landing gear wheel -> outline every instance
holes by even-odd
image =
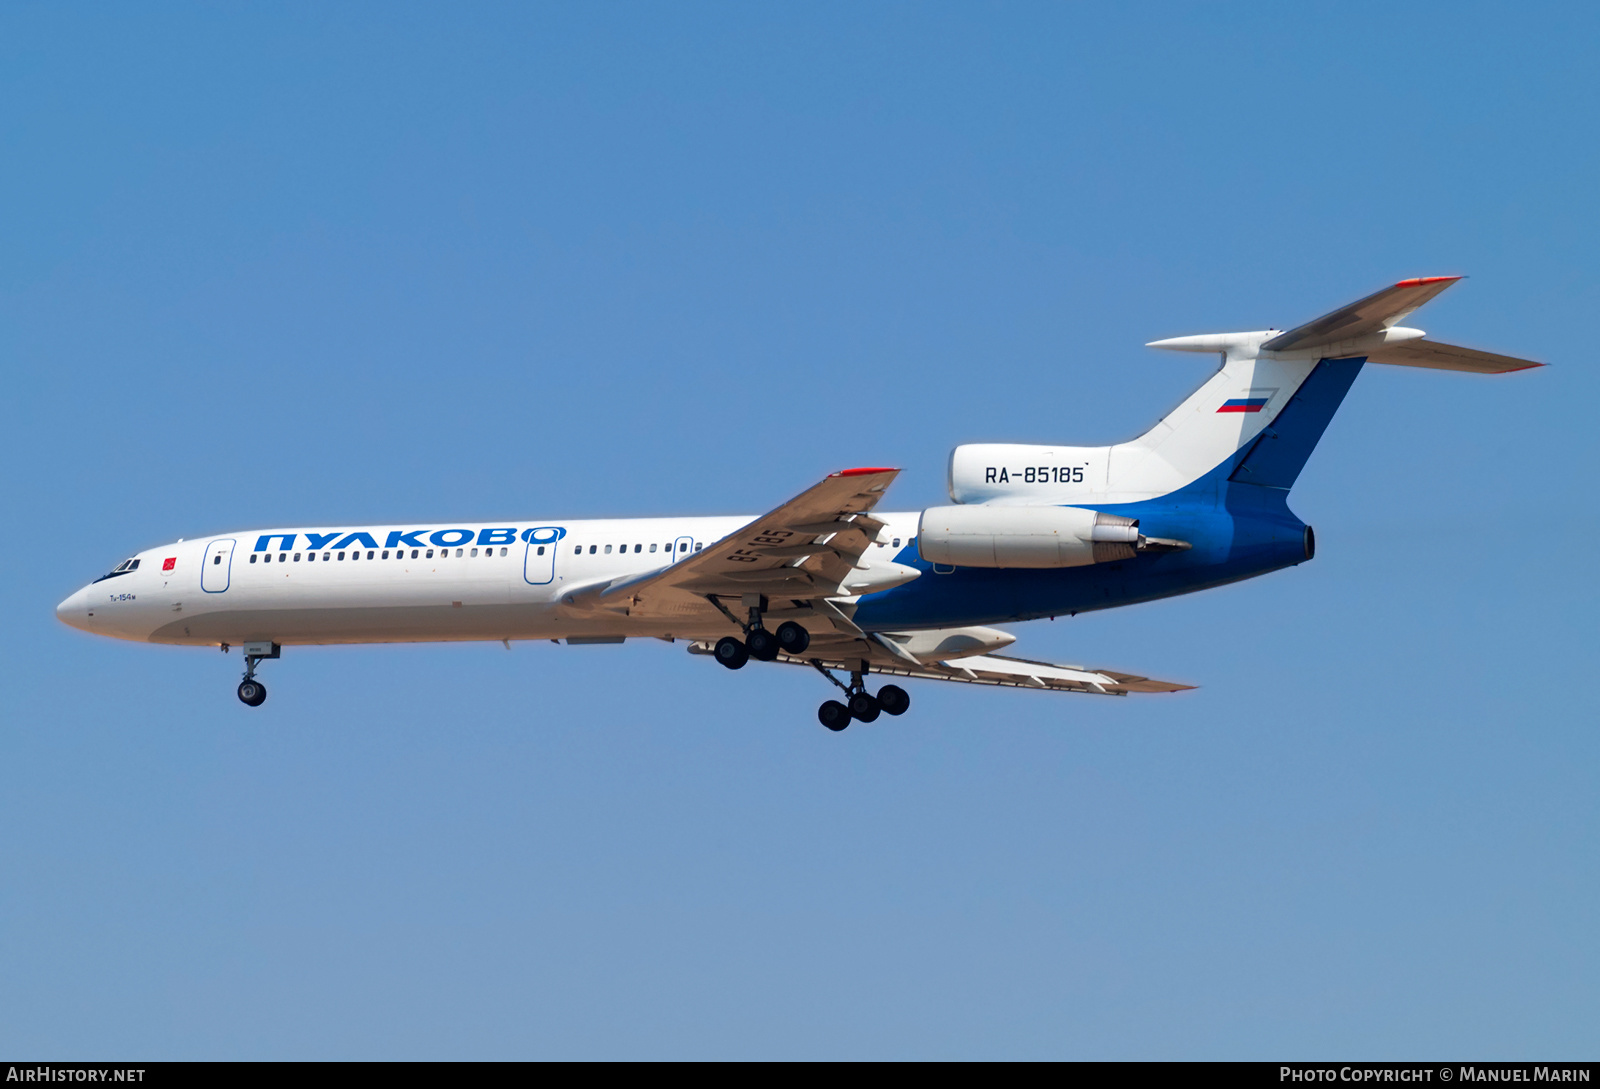
[[[809,647],[810,637],[808,631],[802,626],[792,621],[786,621],[777,627],[775,634],[778,642],[784,653],[795,656],[802,654]]]
[[[878,718],[881,708],[878,700],[866,692],[858,692],[850,696],[848,707],[849,712],[852,717],[864,723],[870,723]]]
[[[245,704],[252,707],[259,706],[265,701],[267,693],[265,686],[261,682],[251,679],[247,679],[239,684],[237,691],[238,697]]]
[[[910,701],[909,695],[899,686],[891,684],[882,687],[876,694],[876,698],[883,712],[893,716],[899,716],[909,709]]]
[[[843,731],[850,723],[852,717],[850,710],[836,700],[828,700],[821,705],[818,712],[818,716],[820,723],[833,732]]]
[[[734,637],[728,636],[719,640],[715,646],[714,653],[716,660],[728,668],[736,670],[744,666],[750,657],[750,652],[744,643]]]
[[[760,628],[755,628],[748,632],[745,644],[750,656],[760,661],[770,662],[776,659],[780,651],[780,645],[778,640],[772,633]]]

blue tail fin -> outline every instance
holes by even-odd
[[[1279,414],[1255,441],[1229,477],[1230,482],[1287,490],[1291,488],[1365,363],[1365,358],[1322,359]]]

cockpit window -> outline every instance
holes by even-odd
[[[101,581],[129,573],[137,569],[141,560],[135,558],[131,558],[124,561],[119,564],[106,574],[95,580],[97,582]]]

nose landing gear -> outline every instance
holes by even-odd
[[[243,646],[246,667],[243,679],[237,689],[238,699],[248,706],[256,707],[264,703],[267,696],[266,686],[255,678],[256,665],[263,660],[280,658],[281,646],[271,642],[246,642]]]

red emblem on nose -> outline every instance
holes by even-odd
[[[162,567],[163,572],[170,572],[174,570],[176,561],[176,557],[169,557],[164,560],[163,569]]]

